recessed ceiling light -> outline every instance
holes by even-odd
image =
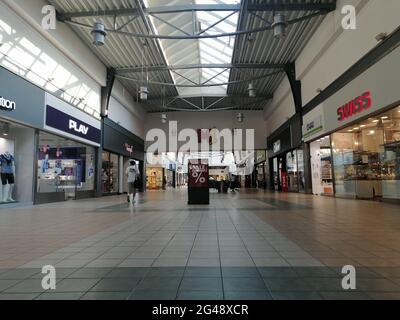
[[[371,122],[375,123],[379,122],[379,120],[374,120]]]
[[[353,132],[353,130],[348,130],[348,132]]]
[[[357,127],[352,130],[359,130],[359,127]]]
[[[384,120],[390,118],[387,116],[383,116],[380,118]]]
[[[366,125],[361,125],[360,128],[362,128],[366,127]]]

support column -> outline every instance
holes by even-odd
[[[294,101],[296,113],[302,115],[302,98],[301,85],[301,81],[296,79],[296,73],[295,64],[294,62],[292,63],[288,63],[285,68],[285,71],[289,81]]]
[[[104,141],[104,119],[108,117],[109,101],[110,103],[111,94],[115,80],[116,71],[112,68],[108,68],[107,73],[106,86],[101,88],[100,108],[101,122],[101,144],[99,148],[97,148],[96,161],[96,184],[95,197],[102,197],[102,157]]]

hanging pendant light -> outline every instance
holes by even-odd
[[[272,25],[274,33],[274,36],[277,38],[282,38],[286,36],[286,30],[287,24],[285,15],[281,14],[274,14],[274,21]]]
[[[141,86],[140,89],[139,94],[140,92],[140,98],[142,101],[146,101],[148,98],[148,96],[149,92],[147,87],[145,86]]]
[[[102,46],[105,44],[105,40],[107,33],[106,33],[104,24],[100,22],[95,22],[94,25],[93,29],[91,33],[93,36],[93,44],[97,46]]]
[[[255,88],[253,83],[249,83],[248,90],[250,99],[251,98],[255,98],[256,96],[256,88]]]

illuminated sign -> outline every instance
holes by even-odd
[[[0,108],[8,111],[12,111],[16,109],[16,102],[9,100],[1,96],[0,97]]]
[[[343,121],[348,119],[355,115],[364,111],[370,108],[372,104],[371,92],[369,90],[360,96],[359,96],[347,103],[337,109],[338,121]]]

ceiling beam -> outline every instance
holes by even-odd
[[[240,5],[221,4],[207,5],[192,5],[176,5],[156,7],[143,8],[144,15],[167,14],[175,14],[187,12],[200,11],[240,11]],[[58,13],[60,14],[58,16],[59,20],[65,20],[73,18],[91,17],[100,16],[132,16],[139,15],[139,10],[135,8],[126,8],[124,9],[116,9],[102,10],[90,11]]]
[[[336,9],[336,1],[332,3],[311,3],[305,0],[304,0],[293,3],[248,4],[245,9],[250,12],[277,11],[316,11],[329,12]],[[186,12],[207,11],[241,11],[241,5],[233,4],[208,4],[203,5],[197,4],[190,4],[186,5],[170,5],[159,7],[142,8],[145,15],[166,14],[177,14]],[[57,17],[61,21],[69,20],[73,18],[78,18],[104,16],[136,16],[140,15],[140,11],[136,8],[126,8],[124,9],[110,9],[104,10],[82,11],[59,13]]]
[[[295,3],[277,3],[255,4],[250,4],[246,6],[246,10],[251,12],[260,11],[258,12],[267,11],[319,11],[328,12],[336,10],[336,1],[329,3],[314,3],[303,0],[304,1],[299,1]]]
[[[284,64],[258,63],[247,63],[245,64],[192,64],[186,65],[164,66],[143,66],[124,68],[116,68],[118,74],[135,73],[146,71],[150,72],[165,71],[181,70],[196,69],[234,69],[232,68],[241,69],[283,69],[287,66]]]

